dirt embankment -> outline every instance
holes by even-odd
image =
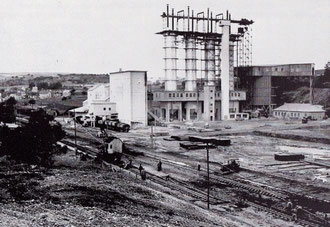
[[[68,154],[57,159],[57,167],[43,172],[16,174],[6,173],[8,177],[3,176],[0,180],[0,226],[118,226],[160,226],[164,225],[175,226],[218,226],[226,223],[232,226],[237,225],[232,222],[213,216],[208,212],[196,206],[163,193],[152,185],[142,181],[124,171],[111,172],[107,169],[102,169],[89,161],[83,162],[79,160],[72,154]]]
[[[289,139],[303,141],[314,142],[321,143],[330,144],[330,138],[314,137],[306,135],[292,134],[285,132],[278,131],[274,132],[266,131],[256,131],[252,132],[256,135],[263,136],[275,137],[276,138]]]

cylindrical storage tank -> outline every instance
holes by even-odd
[[[164,35],[164,49],[165,55],[164,59],[165,63],[165,90],[168,91],[174,91],[178,89],[176,87],[177,83],[177,59],[178,61],[177,55],[177,51],[176,36],[174,35],[166,34],[168,35]]]
[[[208,85],[214,86],[215,76],[215,44],[214,40],[207,40],[205,44],[205,75]]]
[[[196,66],[196,42],[194,38],[187,38],[185,41],[185,63],[186,81],[185,90],[188,91],[195,91],[196,89],[196,79],[197,75]]]
[[[230,41],[229,50],[229,88],[230,90],[234,90],[234,46],[235,46],[234,42]]]
[[[215,46],[215,73],[216,79],[220,79],[221,71],[221,57],[220,59],[221,51],[221,45],[219,44]]]

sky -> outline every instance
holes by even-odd
[[[107,73],[120,70],[147,70],[150,77],[160,77],[164,76],[163,67],[163,37],[154,33],[162,30],[163,23],[160,16],[166,9],[167,3],[177,11],[189,7],[195,11],[205,11],[209,7],[213,12],[220,13],[229,10],[235,19],[246,18],[254,20],[253,29],[253,64],[257,65],[268,64],[315,63],[317,69],[322,69],[330,59],[330,0],[199,0],[182,0],[178,1],[166,0],[46,0],[0,0],[0,72],[61,72],[84,73]]]

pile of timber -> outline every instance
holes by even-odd
[[[304,155],[300,154],[293,154],[281,153],[279,154],[275,154],[274,156],[275,160],[280,161],[299,161],[304,159],[305,157]]]
[[[205,149],[207,148],[207,144],[199,142],[182,142],[181,144],[180,142],[180,147],[181,147],[188,150],[192,150]],[[215,146],[211,144],[212,145],[208,145],[209,148],[215,148]]]
[[[231,142],[231,140],[229,139],[213,137],[204,137],[194,136],[190,136],[189,139],[189,141],[194,142],[199,142],[208,143],[217,146],[230,146]]]
[[[172,141],[176,140],[177,141],[188,141],[180,143],[180,147],[190,150],[201,149],[205,149],[208,143],[209,148],[214,148],[217,146],[230,146],[231,142],[231,140],[229,139],[213,137],[209,137],[191,136],[172,136],[169,138],[163,139],[165,140]]]
[[[189,137],[187,136],[171,136],[170,138],[174,140],[181,141],[189,141]]]

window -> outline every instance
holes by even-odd
[[[282,67],[281,69],[282,73],[284,69]]]
[[[190,93],[190,97],[192,97],[192,93]]]
[[[213,113],[213,110],[210,110],[210,113]]]
[[[210,97],[210,99],[213,99],[213,97]]]
[[[213,106],[213,103],[210,103],[210,106]]]
[[[240,93],[238,93],[239,98],[240,97]]]
[[[196,93],[193,93],[193,97],[196,97]]]
[[[111,108],[108,108],[109,111],[111,111]]]
[[[214,90],[210,90],[211,94],[213,91]]]
[[[278,68],[275,68],[275,71],[278,71]]]
[[[188,93],[186,93],[186,97],[188,97]]]
[[[183,97],[183,93],[181,93],[181,97]]]
[[[103,110],[105,111],[106,109],[104,106]]]
[[[169,93],[169,97],[171,97],[171,93]]]
[[[235,98],[237,95],[237,93],[235,93]]]
[[[235,94],[231,93],[231,97],[232,96]]]
[[[110,144],[110,149],[112,149],[112,144]]]

